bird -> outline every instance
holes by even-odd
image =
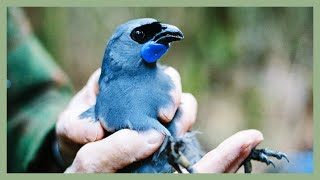
[[[184,167],[190,172],[194,172],[192,165],[201,159],[204,153],[198,140],[197,140],[195,131],[191,131],[182,136],[177,135],[176,121],[181,115],[181,111],[179,107],[172,121],[168,124],[162,124],[158,119],[158,113],[161,108],[170,107],[174,102],[169,93],[174,88],[174,84],[170,77],[164,73],[165,67],[157,62],[169,49],[172,42],[184,39],[184,35],[180,29],[173,25],[162,23],[155,19],[151,18],[143,18],[131,20],[119,26],[111,36],[106,46],[101,67],[101,74],[99,80],[99,92],[96,100],[96,104],[91,107],[80,115],[80,118],[90,118],[100,122],[104,128],[109,132],[114,132],[125,128],[135,130],[139,132],[154,129],[165,135],[165,140],[159,149],[151,156],[141,161],[132,164],[118,171],[120,172],[143,173],[171,173],[175,171],[182,172],[180,166]],[[261,155],[265,155],[265,152],[260,151],[253,154],[244,164],[249,167],[251,159],[259,159]],[[287,158],[284,154],[277,154],[278,152],[268,153],[268,155]],[[268,159],[263,159],[264,162],[271,163]],[[252,170],[245,168],[248,172]]]
[[[102,126],[110,132],[126,128],[141,131],[154,129],[169,137],[177,138],[176,132],[175,121],[181,114],[179,109],[171,123],[166,126],[162,124],[158,121],[158,115],[159,109],[173,105],[174,102],[169,93],[174,88],[174,84],[170,77],[164,73],[165,66],[158,64],[157,60],[161,58],[167,51],[170,47],[170,42],[182,40],[184,36],[180,29],[173,25],[161,23],[155,19],[147,18],[143,18],[130,21],[119,26],[111,37],[108,43],[104,54],[99,81],[99,91],[95,105],[80,115],[81,119],[89,117],[101,122]],[[165,153],[166,149],[164,142],[162,149],[152,157],[125,168],[122,172],[140,172],[144,173],[157,172],[173,172],[174,168],[168,163],[168,158]],[[188,151],[188,158],[193,164],[202,157],[202,151],[198,142],[195,138],[195,133],[190,132],[180,139],[184,147],[184,151]],[[169,138],[166,138],[167,143]]]

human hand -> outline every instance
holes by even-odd
[[[158,149],[162,143],[164,136],[156,131],[152,130],[141,133],[131,130],[126,129],[118,131],[111,135],[105,138],[105,133],[103,128],[99,122],[92,122],[92,119],[78,119],[80,114],[95,104],[97,94],[99,90],[98,81],[100,74],[100,68],[91,76],[86,86],[73,98],[65,111],[61,114],[57,123],[56,130],[57,138],[61,154],[66,163],[72,164],[65,172],[114,172],[135,161],[148,157]],[[173,106],[164,109],[160,109],[158,114],[160,121],[166,123],[171,121],[178,107],[183,112],[177,123],[178,134],[183,134],[190,129],[196,118],[197,103],[194,97],[190,94],[181,92],[181,83],[179,73],[174,69],[170,67],[163,71],[170,76],[176,86],[170,93],[174,102]]]
[[[80,114],[95,104],[97,94],[99,90],[98,83],[97,84],[102,69],[98,69],[92,74],[87,83],[72,99],[67,107],[64,112],[61,113],[58,119],[56,126],[56,135],[60,153],[64,161],[67,165],[71,164],[77,152],[81,146],[87,143],[102,139],[105,135],[104,131],[99,122],[95,122],[91,119],[80,119],[79,116]]]
[[[95,104],[96,96],[98,92],[98,81],[101,70],[97,70],[90,78],[87,84],[73,99],[70,103],[66,111],[62,113],[57,124],[57,133],[60,151],[64,159],[69,163],[74,162],[66,171],[67,173],[84,172],[114,172],[134,162],[145,158],[149,156],[159,148],[163,140],[163,135],[153,130],[141,133],[131,130],[126,129],[118,131],[106,138],[102,127],[99,122],[94,123],[89,119],[83,119],[81,120],[77,117],[84,111]],[[196,163],[193,167],[198,173],[213,173],[236,172],[244,160],[250,154],[251,150],[261,142],[263,138],[261,132],[254,130],[248,130],[237,133],[226,140],[215,149],[206,154],[200,161]],[[182,109],[182,115],[178,121],[177,126],[179,130],[179,134],[183,134],[190,129],[196,118],[197,103],[195,99],[191,94],[181,93],[180,76],[173,68],[168,68],[166,71],[176,84],[176,88],[171,93],[176,105],[175,107],[170,107],[174,110],[164,109],[158,113],[162,122],[169,122],[172,118],[178,106]]]
[[[254,130],[245,130],[237,133],[225,140],[216,148],[206,154],[203,158],[193,165],[193,168],[196,173],[235,173],[239,169],[246,158],[248,157],[252,150],[254,148],[263,140],[263,136],[260,131]],[[182,171],[187,172],[186,169]]]

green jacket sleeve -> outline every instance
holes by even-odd
[[[27,20],[24,15],[22,9],[16,8],[8,8],[7,21],[7,79],[11,82],[11,86],[7,90],[7,172],[27,172],[32,170],[36,171],[38,170],[50,172],[50,168],[53,157],[50,147],[54,138],[54,129],[57,118],[59,114],[66,106],[72,94],[72,89],[66,76],[55,63],[53,59],[43,47],[32,32]]]

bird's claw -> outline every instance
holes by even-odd
[[[262,151],[261,152],[266,155],[269,156],[271,156],[277,158],[279,160],[283,158],[287,160],[288,164],[289,163],[289,159],[288,159],[287,155],[286,155],[283,153],[276,151],[269,150],[265,148],[260,150]]]
[[[177,141],[173,139],[175,138],[170,138],[168,144],[168,152],[169,162],[174,168],[178,173],[182,173],[182,171],[180,167],[181,166],[186,169],[189,173],[194,173],[194,171],[192,167],[190,162],[182,152],[181,149],[183,146],[184,145],[182,141]]]
[[[289,160],[287,156],[283,153],[276,151],[269,150],[265,148],[263,149],[253,149],[250,154],[248,158],[244,161],[243,166],[244,164],[245,173],[251,173],[252,169],[250,160],[254,160],[266,163],[267,165],[271,165],[270,164],[275,168],[275,165],[271,159],[270,161],[269,156],[277,158],[279,160],[283,158],[287,160],[288,163],[289,161]]]

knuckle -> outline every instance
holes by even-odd
[[[71,121],[68,121],[69,116],[67,117],[66,117],[60,121],[57,122],[56,129],[57,136],[62,138],[65,139],[72,141],[74,141],[75,137],[75,132],[72,124]]]
[[[68,128],[68,124],[66,120],[68,119],[68,113],[69,112],[66,111],[62,112],[59,116],[58,120],[56,124],[56,132],[58,136],[66,136],[67,133],[65,132],[67,132],[69,127]]]
[[[64,123],[62,130],[61,136],[62,136],[67,139],[70,140],[74,139],[73,138],[73,131],[72,133],[70,123],[66,122],[67,123]]]
[[[186,102],[193,103],[191,104],[197,107],[198,104],[196,98],[190,93],[183,93],[183,97],[181,101]]]

